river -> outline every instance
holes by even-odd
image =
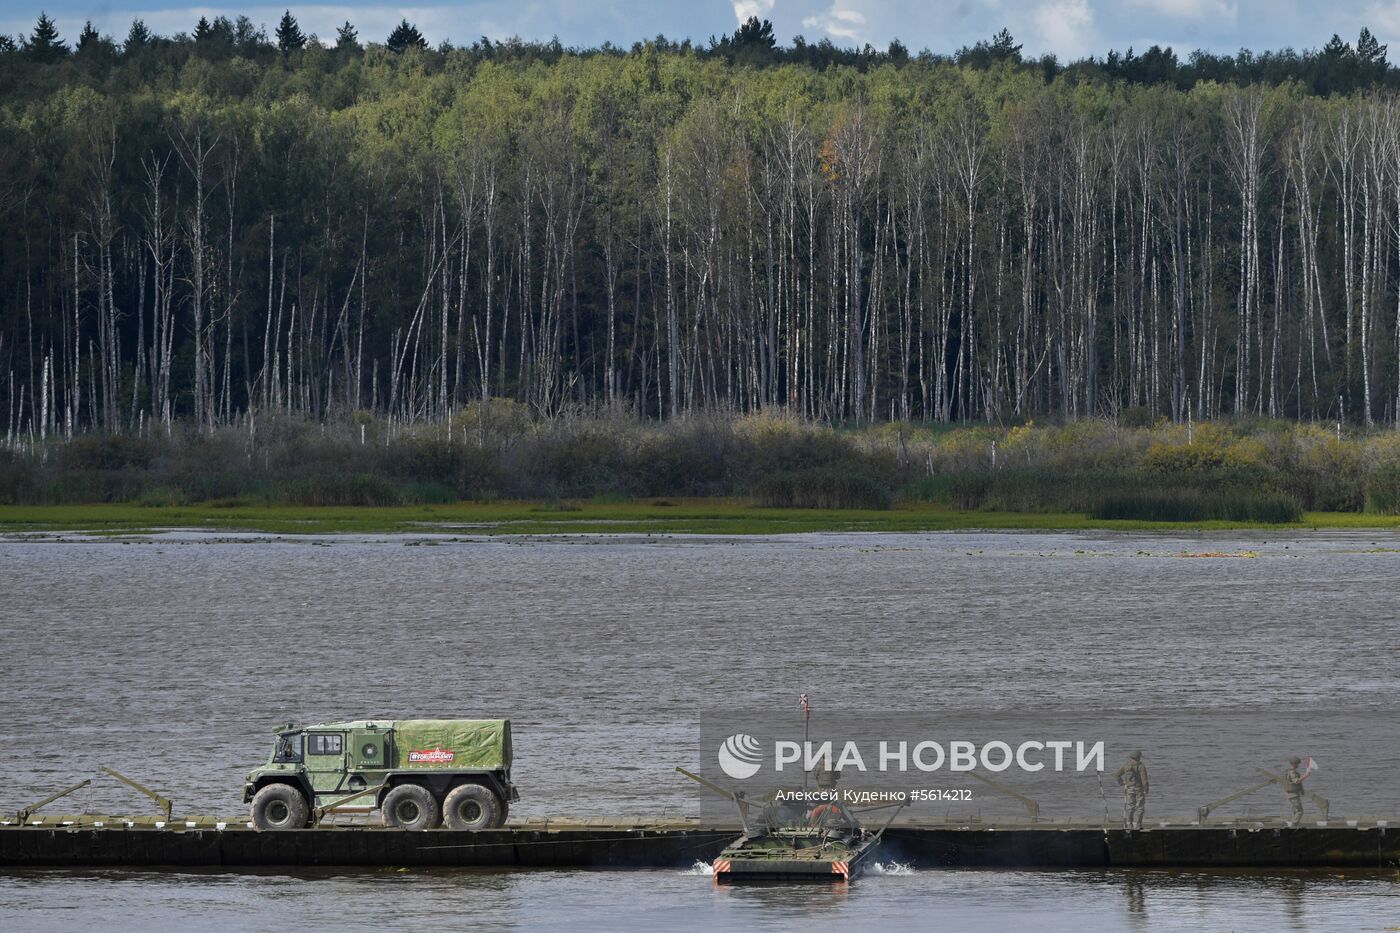
[[[1388,714],[1399,702],[1400,535],[1369,531],[1349,533],[799,535],[764,538],[363,536],[284,537],[186,532],[144,536],[23,535],[0,538],[0,654],[7,659],[0,738],[10,751],[4,806],[18,806],[107,765],[156,785],[185,813],[238,813],[243,773],[266,757],[275,723],[372,717],[509,716],[515,725],[517,818],[696,815],[700,800],[672,768],[697,760],[699,722],[709,709],[794,709],[798,692],[809,692],[816,710],[1024,709],[1086,704],[1121,710],[1283,710],[1296,718],[1343,709]],[[907,871],[890,870],[839,893],[793,889],[730,893],[686,872],[256,874],[16,872],[0,876],[0,923],[39,928],[122,925],[136,917],[162,928],[267,928],[287,921],[329,927],[356,916],[407,928],[469,913],[493,926],[814,928],[872,922],[994,929],[1032,923],[1043,929],[1380,929],[1400,925],[1400,881],[1388,875]],[[139,812],[144,802],[110,780],[78,795],[67,809]]]

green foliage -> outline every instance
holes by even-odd
[[[1303,514],[1297,502],[1283,494],[1240,490],[1180,490],[1176,491],[1150,491],[1105,496],[1089,513],[1093,518],[1108,520],[1130,520],[1160,522],[1184,522],[1225,521],[1264,524],[1280,524],[1301,522]]]
[[[362,51],[356,28],[348,20],[337,29],[336,44],[336,50],[344,52],[357,52]]]
[[[104,44],[101,36],[89,20],[85,22],[84,27],[80,34],[76,48],[76,53],[90,55],[95,54],[100,46]]]
[[[760,20],[757,16],[752,16],[735,30],[732,36],[726,35],[717,41],[712,38],[710,43],[712,51],[723,56],[729,61],[740,64],[762,65],[774,62],[777,58],[775,51],[777,45],[772,23],[766,19]]]
[[[115,471],[133,468],[142,469],[149,467],[160,449],[160,443],[152,440],[119,435],[83,435],[57,449],[57,456],[65,469]]]
[[[1001,62],[1019,64],[1022,60],[1022,45],[1015,42],[1009,30],[1003,28],[990,40],[979,40],[974,46],[960,48],[955,57],[959,63],[985,68]]]
[[[141,491],[135,500],[138,505],[147,508],[166,508],[176,506],[189,505],[189,500],[182,490],[169,487],[152,487]]]
[[[778,416],[698,417],[675,423],[645,422],[611,412],[572,412],[542,421],[518,404],[494,399],[464,409],[450,426],[393,427],[364,412],[356,420],[324,427],[294,419],[263,419],[251,437],[245,429],[157,433],[152,436],[88,435],[0,452],[0,504],[137,502],[157,508],[222,500],[295,505],[383,505],[524,499],[620,504],[639,499],[738,497],[776,508],[889,508],[894,503],[933,503],[952,510],[986,513],[1076,513],[1106,520],[1295,522],[1300,509],[1400,515],[1400,434],[1388,432],[1339,439],[1332,429],[1260,420],[1196,429],[1190,444],[1181,425],[1126,432],[1103,420],[1051,426],[921,428],[910,424],[839,430]]]
[[[276,43],[279,50],[283,55],[302,50],[306,42],[306,38],[300,29],[295,17],[294,18],[288,9],[283,15],[275,31]]]
[[[280,498],[283,502],[313,506],[389,506],[402,504],[401,491],[388,479],[370,474],[332,474],[310,477],[290,483]]]
[[[1277,421],[1248,420],[1228,425],[1196,425],[1194,430],[1168,424],[1125,432],[1092,420],[1047,428],[1024,426],[1006,430],[999,441],[999,465],[992,470],[989,453],[994,439],[986,429],[959,429],[913,440],[911,456],[923,456],[941,469],[904,486],[901,493],[908,501],[929,501],[965,510],[1076,511],[1107,519],[1106,507],[1126,510],[1114,516],[1148,521],[1153,513],[1182,515],[1187,508],[1199,508],[1207,518],[1261,522],[1278,501],[1292,504],[1283,514],[1292,515],[1294,507],[1318,511],[1361,511],[1370,489],[1386,489],[1385,468],[1368,469],[1368,463],[1392,463],[1400,446],[1400,436],[1392,432],[1342,439],[1332,430]]]
[[[893,497],[890,490],[874,473],[829,465],[774,472],[760,477],[754,486],[753,495],[757,505],[773,508],[832,509],[865,509],[882,510],[891,508]]]
[[[1284,165],[1297,127],[1311,124],[1326,139],[1339,113],[1366,116],[1385,96],[1299,102],[1304,95],[1395,83],[1370,32],[1315,53],[1247,61],[1152,50],[1047,73],[1005,30],[949,59],[891,43],[888,53],[776,42],[771,24],[755,17],[707,49],[657,39],[633,49],[563,50],[556,43],[490,42],[434,50],[407,19],[367,53],[347,21],[333,53],[310,47],[288,9],[271,43],[247,17],[200,18],[192,36],[158,37],[134,20],[120,56],[89,25],[70,56],[50,18],[41,16],[22,54],[6,59],[0,152],[0,262],[0,343],[14,378],[0,385],[0,410],[18,413],[15,432],[32,434],[47,377],[54,420],[79,395],[75,423],[123,431],[161,416],[151,388],[153,195],[163,212],[173,356],[169,407],[177,421],[197,416],[198,375],[229,387],[214,419],[223,424],[276,405],[265,390],[276,372],[288,408],[331,423],[360,409],[369,446],[402,444],[395,425],[425,418],[475,458],[404,449],[408,472],[465,494],[533,488],[546,494],[699,495],[749,489],[756,476],[855,463],[893,489],[933,474],[1025,473],[958,493],[966,501],[1051,499],[1044,475],[1148,472],[1261,482],[1311,507],[1361,508],[1369,460],[1244,435],[1147,434],[1171,409],[1167,356],[1142,359],[1121,340],[1173,347],[1177,323],[1142,334],[1149,296],[1106,256],[1160,248],[1171,229],[1164,212],[1129,220],[1125,188],[1109,190],[1110,144],[1150,144],[1157,160],[1183,139],[1192,190],[1218,192],[1193,218],[1215,217],[1219,233],[1182,285],[1215,284],[1214,375],[1185,374],[1188,401],[1200,394],[1197,379],[1222,386],[1213,410],[1253,409],[1273,389],[1287,414],[1361,418],[1358,348],[1341,345],[1335,192],[1318,154],[1319,290],[1331,336],[1307,343],[1288,309],[1297,296],[1269,296],[1257,340],[1278,320],[1279,360],[1318,359],[1322,374],[1284,390],[1261,367],[1236,384],[1233,362],[1265,359],[1234,347],[1240,319],[1232,305],[1236,207],[1218,126],[1241,95],[1212,81],[1291,85],[1263,94],[1269,166]],[[1153,404],[1055,431],[918,426],[913,444],[794,428],[765,434],[701,423],[704,410],[768,410],[785,403],[816,419],[907,417],[1003,419],[1107,412],[1151,396]],[[1093,142],[1092,215],[1063,225],[1061,163],[1070,137]],[[675,431],[563,425],[553,415],[604,401],[643,416],[691,419]],[[976,222],[959,220],[946,154],[961,141],[977,147],[984,167]],[[1396,417],[1387,393],[1397,365],[1392,321],[1378,316],[1369,350],[1376,422]],[[1260,218],[1291,251],[1297,239],[1289,174],[1269,169]],[[209,215],[199,244],[190,227],[196,184],[181,133],[197,127],[213,155],[200,180]],[[869,187],[852,188],[836,147],[845,133],[872,154]],[[1032,216],[1020,218],[1010,166],[1023,154],[1042,184]],[[1035,307],[1021,386],[1014,353],[1018,294]],[[204,252],[205,343],[194,349],[195,247]],[[844,242],[859,265],[855,306],[837,283]],[[930,314],[900,315],[937,302],[957,326],[938,338]],[[1055,296],[1062,271],[1089,291],[1063,307]],[[947,283],[992,281],[969,308]],[[1050,255],[1094,257],[1076,273],[1041,261]],[[781,235],[788,160],[795,224]],[[871,313],[846,333],[842,318],[853,306]],[[1040,237],[1018,263],[1021,229]],[[112,373],[90,361],[111,343]],[[680,308],[673,336],[664,321],[672,297]],[[875,399],[854,412],[854,384]],[[442,401],[424,388],[447,372]],[[1377,300],[1395,289],[1388,265]],[[122,495],[116,480],[92,494]]]
[[[530,433],[533,427],[533,417],[527,406],[512,399],[490,398],[469,403],[451,419],[454,433],[470,437],[479,445],[504,449],[513,446]]]
[[[69,50],[60,37],[54,21],[45,13],[41,13],[31,34],[26,41],[24,51],[29,59],[38,64],[48,64],[59,60],[69,55]]]
[[[1195,438],[1185,443],[1159,442],[1152,445],[1144,455],[1142,465],[1145,470],[1170,476],[1181,475],[1195,476],[1220,475],[1246,480],[1264,480],[1268,472],[1263,463],[1263,452],[1258,443],[1247,438],[1232,438],[1212,426],[1203,426],[1196,431]]]
[[[1365,509],[1367,513],[1383,515],[1400,515],[1400,462],[1388,462],[1379,467],[1366,479],[1365,496]]]
[[[1132,428],[1144,428],[1151,427],[1156,419],[1155,413],[1149,408],[1145,406],[1131,406],[1121,410],[1118,416],[1118,422],[1125,427]]]
[[[153,37],[150,31],[142,19],[136,18],[132,22],[123,45],[123,53],[129,56],[138,54],[152,43]]]
[[[202,15],[196,25],[194,36],[196,54],[206,59],[220,59],[231,55],[234,49],[233,24],[225,17],[217,17],[211,22]]]
[[[1090,472],[1067,472],[1032,470],[1007,470],[994,472],[957,474],[926,477],[904,488],[903,496],[910,501],[932,501],[960,510],[1031,512],[1089,512],[1111,490],[1131,490],[1153,485],[1151,481],[1139,475]]]
[[[409,23],[405,18],[387,37],[385,45],[392,52],[401,53],[411,49],[423,50],[427,48],[427,42],[415,25]]]

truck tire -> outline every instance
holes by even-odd
[[[409,831],[421,831],[435,828],[441,824],[441,816],[436,799],[428,789],[416,784],[402,784],[389,791],[382,804],[382,817],[385,825]]]
[[[256,792],[251,804],[251,819],[257,831],[277,831],[303,828],[307,823],[309,812],[307,801],[299,789],[284,783],[271,783]]]
[[[505,818],[504,806],[496,794],[482,785],[469,783],[458,786],[447,795],[443,806],[445,822],[449,829],[463,831],[473,831],[496,828],[504,824]]]

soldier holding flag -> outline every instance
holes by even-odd
[[[1290,768],[1285,772],[1283,783],[1285,791],[1288,798],[1291,810],[1291,820],[1296,823],[1301,822],[1303,815],[1302,799],[1304,794],[1303,781],[1317,768],[1311,757],[1307,758],[1306,766],[1299,770],[1303,763],[1299,757],[1294,756],[1289,759]]]

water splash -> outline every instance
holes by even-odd
[[[872,875],[893,876],[907,876],[915,874],[915,870],[908,864],[894,861],[883,863],[878,861],[871,866],[870,871]]]
[[[697,860],[690,868],[682,871],[680,874],[694,876],[713,876],[713,864],[702,860]]]

